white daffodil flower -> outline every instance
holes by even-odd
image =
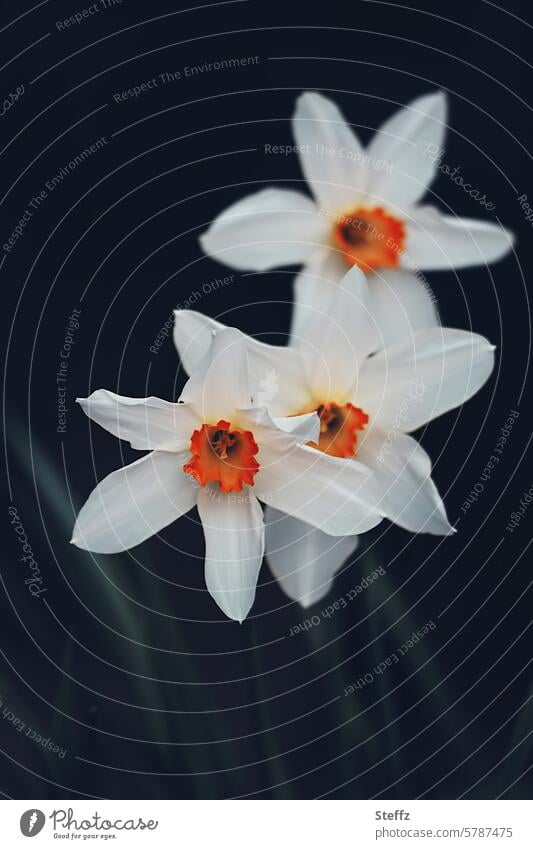
[[[296,280],[292,331],[294,336],[304,335],[306,314],[299,310],[302,304],[326,313],[335,291],[330,284],[340,281],[350,266],[356,265],[369,275],[373,312],[380,321],[388,345],[402,338],[411,330],[439,323],[432,293],[419,270],[457,269],[493,262],[511,250],[512,235],[497,224],[445,215],[434,206],[419,204],[437,172],[446,126],[446,99],[443,91],[420,97],[397,112],[380,127],[365,150],[335,104],[320,94],[309,92],[299,97],[292,123],[296,147],[313,199],[295,190],[268,188],[247,196],[221,213],[200,240],[204,251],[234,269],[261,271],[289,264],[304,264]]]
[[[203,351],[177,404],[154,398],[133,399],[100,389],[79,402],[87,415],[118,438],[128,440],[134,449],[151,452],[132,464],[111,473],[95,488],[78,515],[71,540],[77,547],[99,553],[114,553],[134,547],[197,506],[206,542],[205,573],[207,589],[227,616],[242,622],[251,608],[264,551],[264,521],[259,499],[336,537],[366,531],[380,522],[382,517],[375,508],[376,492],[371,472],[359,463],[344,463],[313,450],[306,443],[318,440],[319,420],[313,410],[289,420],[273,420],[265,407],[254,405],[249,387],[246,339],[237,329],[210,330],[203,341]]]
[[[297,347],[270,346],[246,337],[252,385],[259,386],[265,375],[276,375],[278,389],[269,402],[274,415],[289,416],[317,410],[320,418],[320,434],[314,445],[317,452],[359,463],[373,472],[380,489],[378,509],[384,516],[408,531],[446,535],[453,531],[431,474],[431,462],[424,449],[408,434],[463,403],[482,387],[494,367],[494,348],[485,338],[466,331],[439,327],[422,328],[391,347],[375,350],[379,330],[374,323],[366,276],[355,266],[338,286],[328,314],[307,322],[306,334]],[[266,513],[267,559],[288,595],[307,606],[327,594],[334,574],[355,547],[356,540],[329,540],[317,529],[310,529],[293,517],[280,515],[274,502]],[[197,312],[176,311],[174,338],[185,369],[191,370],[203,355],[212,331],[223,326]]]

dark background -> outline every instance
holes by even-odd
[[[530,153],[531,29],[528,3],[385,3],[216,3],[179,12],[174,3],[124,1],[61,33],[54,23],[91,4],[49,1],[19,18],[32,4],[3,2],[0,23],[2,100],[23,83],[25,95],[1,118],[1,240],[4,244],[34,194],[76,155],[102,135],[109,142],[50,193],[9,255],[0,253],[6,366],[4,381],[6,486],[0,622],[0,792],[19,799],[86,797],[134,798],[233,797],[527,798],[531,792],[531,556],[528,549],[533,509],[512,533],[505,528],[532,480],[528,446],[532,425],[528,400],[530,337],[528,286],[533,231],[517,200],[524,192],[532,197]],[[149,349],[174,306],[231,271],[202,256],[196,239],[220,210],[253,189],[272,184],[304,188],[297,158],[265,155],[264,144],[291,144],[290,115],[301,90],[316,89],[332,96],[364,140],[396,107],[437,87],[449,92],[450,112],[445,161],[496,205],[490,214],[442,173],[432,187],[433,201],[461,216],[499,220],[518,234],[517,251],[490,268],[428,274],[444,324],[476,330],[497,344],[497,366],[491,380],[470,403],[430,424],[420,438],[435,463],[434,476],[459,533],[448,539],[411,535],[386,523],[363,539],[359,550],[338,577],[326,603],[334,602],[380,564],[387,572],[354,602],[307,632],[289,638],[291,628],[326,605],[305,612],[281,593],[264,563],[253,611],[242,626],[225,619],[204,589],[201,528],[192,514],[128,554],[95,557],[68,545],[74,516],[98,480],[137,454],[88,421],[73,400],[103,386],[126,395],[176,398],[184,379],[170,338],[155,356]],[[244,276],[202,298],[195,307],[274,342],[289,327],[292,269]],[[181,79],[118,105],[112,95],[171,70],[242,56],[259,56],[258,64]],[[82,311],[68,370],[66,434],[57,433],[57,373],[68,317],[74,307]],[[32,599],[7,508],[16,507],[42,574],[47,593]],[[431,619],[437,626],[394,667],[351,696],[343,689],[370,671]],[[499,464],[468,513],[460,508],[481,476],[511,409],[520,412]],[[68,751],[62,759],[17,730],[9,713]]]

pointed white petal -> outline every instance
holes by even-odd
[[[254,404],[268,407],[274,415],[284,416],[293,415],[310,408],[310,390],[305,383],[303,358],[301,354],[294,349],[279,345],[268,345],[245,335],[249,377],[249,384]],[[197,369],[211,347],[214,332],[225,328],[222,324],[191,310],[175,312],[176,319],[174,339],[185,369],[190,374]]]
[[[293,446],[304,444],[310,441],[318,442],[320,431],[320,421],[317,413],[313,411],[305,414],[286,417],[273,417],[268,407],[257,407],[251,409],[238,411],[242,427],[247,427],[253,432],[261,443],[278,443],[281,450],[290,450]]]
[[[207,232],[200,239],[202,249],[219,261],[235,269],[260,271],[284,265],[305,262],[317,249],[327,237],[328,228],[327,223],[310,198],[296,191],[276,189],[264,189],[235,203],[218,216]]]
[[[320,436],[320,420],[316,412],[311,412],[306,414],[288,417],[276,417],[273,419],[275,426],[290,434],[304,444],[311,441],[317,443]]]
[[[467,331],[436,327],[414,333],[412,339],[379,353],[367,360],[362,370],[354,402],[370,414],[371,421],[385,429],[394,428],[402,432],[412,431],[444,413],[464,403],[480,389],[491,374],[494,363],[494,348],[485,338]]]
[[[384,162],[385,166],[379,169],[370,168],[368,194],[376,204],[389,203],[401,210],[415,203],[424,195],[436,172],[438,164],[436,153],[441,149],[446,131],[446,98],[444,92],[441,91],[420,97],[398,111],[379,128],[367,150],[371,162]]]
[[[133,448],[139,450],[162,450],[169,451],[182,450],[188,447],[193,430],[198,427],[198,416],[189,405],[172,403],[153,397],[136,399],[118,395],[106,390],[97,390],[87,398],[77,400],[87,416],[120,439],[128,440]]]
[[[311,260],[304,267],[297,275],[294,282],[294,299],[290,335],[290,345],[299,346],[305,337],[308,328],[318,317],[327,313],[330,307],[336,291],[336,286],[344,277],[348,268],[340,252],[331,247],[326,247]]]
[[[293,348],[280,345],[269,345],[247,337],[248,360],[254,404],[268,407],[274,416],[291,416],[310,410],[310,387],[305,378],[305,364],[301,352]]]
[[[422,207],[411,211],[407,220],[407,238],[405,255],[401,258],[402,264],[427,270],[456,269],[491,263],[501,258],[511,250],[514,240],[513,234],[499,225],[485,221],[462,218],[457,218],[441,215],[434,207]]]
[[[212,343],[214,332],[224,328],[223,324],[201,313],[190,310],[174,310],[174,328],[173,335],[174,343],[180,357],[182,366],[188,375],[192,374],[208,353]]]
[[[318,317],[308,328],[304,339],[299,347],[305,359],[307,379],[313,390],[315,397],[319,402],[343,400],[353,389],[357,381],[358,372],[368,354],[377,348],[376,326],[372,316],[366,275],[355,265],[336,286],[335,293],[327,314]]]
[[[268,506],[265,511],[265,524],[266,556],[272,572],[288,597],[298,602],[305,608],[311,606],[327,595],[332,585],[334,575],[346,560],[355,550],[358,544],[358,536],[332,537],[293,517],[280,512]]]
[[[193,405],[204,423],[215,424],[222,418],[231,422],[236,409],[250,407],[252,402],[247,362],[246,339],[241,332],[233,328],[225,328],[214,333],[209,350],[193,373],[184,387],[180,400]]]
[[[189,452],[172,453],[153,452],[133,463],[110,474],[95,488],[82,508],[76,521],[71,542],[80,548],[99,553],[113,553],[129,549],[139,544],[190,510],[196,502],[197,488],[190,477],[182,471],[183,464],[189,459]]]
[[[197,505],[203,528],[206,546],[205,563],[205,575],[207,588],[217,604],[229,618],[242,622],[246,617],[254,601],[258,576],[264,552],[264,527],[262,510],[251,488],[245,488],[242,493],[224,493],[217,489],[206,487],[199,492]]]
[[[363,150],[356,136],[333,101],[317,93],[307,92],[299,97],[292,123],[295,141],[300,146],[299,155],[305,177],[319,205],[328,211],[333,212],[354,206],[358,196],[365,191],[366,175]]]
[[[435,296],[422,274],[417,275],[407,270],[387,270],[376,272],[368,277],[368,282],[372,313],[377,326],[380,348],[386,348],[412,337],[413,333],[425,328],[440,325]]]
[[[334,536],[343,536],[361,533],[376,526],[383,518],[378,512],[379,490],[371,472],[364,466],[354,460],[341,460],[306,446],[293,446],[289,451],[277,440],[274,444],[261,439],[259,456],[260,469],[255,478],[254,491],[260,500],[277,508]]]
[[[375,472],[383,491],[381,506],[387,518],[410,532],[423,532],[442,535],[453,533],[453,529],[448,521],[445,508],[437,489],[431,478],[431,461],[421,446],[412,438],[398,431],[387,432],[376,427],[365,433],[358,451],[358,457]]]

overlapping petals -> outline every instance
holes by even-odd
[[[335,228],[345,219],[358,224],[349,258],[351,264],[357,256],[359,243],[368,244],[364,252],[361,248],[361,266],[369,277],[370,290],[377,289],[376,306],[391,316],[399,306],[406,316],[405,326],[409,333],[439,322],[432,293],[419,277],[422,270],[457,269],[494,262],[510,251],[514,237],[497,223],[445,216],[433,206],[418,206],[437,173],[438,159],[432,152],[443,148],[448,109],[444,92],[440,91],[420,97],[394,114],[378,130],[365,150],[334,102],[319,93],[307,92],[298,98],[292,124],[301,166],[315,203],[298,191],[269,188],[242,199],[220,215],[200,240],[204,251],[233,268],[261,271],[285,264],[300,263],[304,266],[296,279],[292,331],[293,340],[304,335],[310,309],[326,315],[334,297],[334,287],[347,271],[346,258],[335,237]],[[396,224],[393,230],[381,233],[368,222],[378,213]],[[374,245],[372,265],[365,265],[369,242]],[[402,231],[406,238],[390,238],[390,233]],[[383,323],[385,335],[390,327],[390,320]],[[417,320],[423,313],[425,325]],[[384,257],[380,268],[379,251]]]
[[[384,335],[379,331],[384,319],[371,296],[366,276],[357,268],[352,268],[338,285],[327,314],[307,317],[305,334],[287,348],[272,346],[246,338],[253,394],[268,369],[278,374],[279,393],[270,401],[277,414],[290,417],[306,410],[336,409],[340,413],[351,405],[360,411],[354,418],[359,428],[354,439],[343,438],[343,444],[354,445],[352,460],[341,461],[309,446],[297,448],[291,461],[292,476],[288,499],[284,495],[274,450],[269,446],[259,488],[271,486],[277,493],[274,509],[267,509],[266,553],[272,569],[289,596],[306,605],[325,595],[338,568],[355,546],[349,520],[356,517],[359,528],[365,526],[362,513],[367,510],[367,530],[376,524],[376,514],[384,516],[408,531],[446,535],[453,532],[441,498],[431,476],[431,461],[421,446],[407,434],[466,401],[482,387],[494,367],[494,348],[484,337],[465,331],[430,325],[399,336],[391,329]],[[188,311],[176,313],[175,340],[179,351],[201,352],[199,340],[216,327],[211,320]],[[368,510],[368,500],[355,509],[355,498],[350,499],[350,513],[344,503],[357,490],[376,498],[374,513]],[[302,527],[300,507],[313,510],[313,533]],[[328,544],[326,534],[348,537],[343,543]],[[312,465],[315,457],[328,458],[332,467]],[[358,474],[364,479],[370,470],[372,482],[357,486]],[[352,420],[346,416],[339,419],[341,428]],[[384,348],[384,337],[394,340]],[[334,479],[335,489],[328,492]]]
[[[358,545],[358,536],[333,537],[271,507],[267,507],[265,512],[266,546],[270,568],[287,596],[296,601],[306,608],[316,603],[329,593],[335,574],[356,549]]]
[[[154,398],[132,399],[102,389],[79,401],[87,415],[118,438],[129,440],[133,448],[152,452],[137,461],[108,475],[94,490],[76,518],[72,541],[77,547],[100,553],[112,553],[132,548],[163,529],[196,506],[203,526],[206,545],[205,566],[206,586],[227,617],[242,621],[252,606],[264,549],[264,525],[260,499],[331,535],[361,533],[381,521],[372,471],[356,464],[335,465],[331,458],[308,449],[305,444],[319,439],[319,419],[314,411],[302,411],[302,415],[274,419],[266,407],[255,403],[248,370],[247,340],[239,331],[200,324],[201,343],[192,341],[196,359],[178,404]]]
[[[454,532],[433,479],[430,458],[410,433],[467,401],[485,384],[494,366],[494,348],[485,338],[467,331],[441,327],[433,293],[420,270],[457,269],[496,261],[512,248],[512,235],[496,223],[444,216],[435,206],[420,205],[437,172],[438,160],[431,152],[442,148],[448,117],[444,92],[423,95],[387,119],[365,149],[335,103],[321,94],[308,92],[299,97],[291,124],[309,194],[285,188],[265,188],[238,201],[221,213],[200,239],[204,251],[231,268],[260,271],[285,265],[301,265],[295,280],[295,304],[287,347],[264,344],[197,312],[180,310],[175,313],[174,341],[189,378],[177,404],[152,397],[135,399],[101,389],[79,403],[87,416],[136,450],[150,452],[137,461],[108,475],[94,490],[78,514],[71,542],[84,549],[105,554],[134,548],[196,507],[205,533],[205,586],[226,616],[242,622],[253,605],[263,554],[287,595],[306,607],[325,597],[338,570],[357,547],[357,536],[376,527],[385,517],[408,531],[445,535]]]

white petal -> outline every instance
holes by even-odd
[[[336,286],[344,277],[348,268],[339,251],[329,247],[324,247],[297,275],[294,282],[294,299],[290,335],[290,345],[299,346],[309,326],[320,316],[328,312],[336,291]]]
[[[197,505],[203,528],[206,546],[205,563],[205,575],[207,588],[217,604],[229,618],[242,622],[246,617],[254,601],[258,576],[264,552],[264,529],[262,509],[250,488],[245,488],[242,493],[223,493],[217,489],[206,487],[199,492]]]
[[[267,345],[247,336],[247,346],[251,385],[255,404],[268,407],[274,416],[291,416],[310,409],[310,387],[305,380],[305,367],[302,355],[298,350],[285,346]]]
[[[364,466],[354,460],[341,460],[306,446],[293,446],[289,452],[277,442],[273,444],[261,439],[259,457],[260,469],[255,478],[254,492],[260,500],[277,508],[334,536],[343,536],[361,533],[376,526],[382,518],[378,511],[379,490],[371,472]]]
[[[456,218],[442,215],[433,207],[421,207],[410,212],[407,221],[407,234],[406,251],[401,260],[403,266],[416,267],[428,270],[456,269],[491,263],[501,258],[511,250],[514,240],[513,234],[499,225],[479,220]]]
[[[335,293],[327,314],[318,317],[307,329],[305,338],[299,347],[304,356],[308,380],[318,401],[341,401],[352,391],[356,383],[359,369],[370,352],[377,347],[376,327],[372,317],[366,275],[355,265],[336,286]]]
[[[246,426],[254,433],[261,443],[269,443],[276,442],[282,450],[290,450],[293,446],[304,444],[310,441],[318,442],[320,431],[320,419],[315,411],[304,414],[287,417],[273,417],[270,410],[265,406],[251,409],[238,411],[242,427]]]
[[[429,327],[438,326],[440,322],[436,306],[436,299],[427,281],[422,274],[416,275],[410,271],[400,270],[381,270],[370,275],[368,279],[372,313],[377,326],[380,348],[386,348],[411,337],[416,331]]]
[[[409,531],[446,535],[454,531],[448,521],[444,505],[436,487],[431,478],[431,462],[425,451],[413,438],[394,430],[387,432],[378,428],[371,428],[363,437],[357,456],[368,466],[373,469],[383,489],[381,507],[390,520]]]
[[[335,573],[358,546],[358,536],[332,537],[293,517],[280,512],[271,507],[267,507],[265,513],[266,556],[272,572],[289,598],[299,602],[303,607],[307,608],[327,595],[332,585]]]
[[[265,189],[235,203],[218,216],[207,232],[200,239],[202,249],[219,261],[235,269],[260,271],[284,265],[305,262],[320,246],[327,236],[328,224],[311,199],[294,190]]]
[[[182,366],[188,375],[192,374],[209,352],[215,331],[223,329],[224,325],[201,313],[190,310],[174,310],[174,328],[173,335],[174,343],[180,357]]]
[[[203,422],[214,425],[221,419],[226,419],[231,423],[236,409],[250,407],[252,403],[247,361],[246,338],[241,332],[233,328],[225,328],[214,333],[209,350],[191,376],[184,388],[180,400],[193,404]]]
[[[139,544],[189,511],[196,502],[197,489],[190,476],[182,472],[182,466],[189,458],[189,452],[172,453],[154,452],[133,463],[110,474],[94,489],[78,515],[71,542],[80,548],[99,553],[113,553],[129,549]]]
[[[320,420],[316,412],[310,412],[310,413],[288,417],[276,417],[273,419],[275,426],[290,434],[304,444],[311,441],[318,443],[320,435]]]
[[[370,162],[384,162],[383,168],[370,168],[368,192],[375,203],[389,203],[402,209],[416,203],[425,193],[427,187],[434,178],[438,164],[436,153],[441,149],[446,131],[446,98],[444,92],[441,91],[420,97],[398,111],[380,127],[367,149]]]
[[[402,432],[412,431],[451,409],[461,405],[479,390],[491,374],[494,363],[494,348],[485,338],[467,331],[436,327],[417,332],[410,340],[375,355],[367,360],[361,372],[359,384],[354,402],[370,414],[371,420],[387,430],[392,427]]]
[[[87,416],[120,439],[128,440],[133,448],[139,450],[164,450],[168,451],[183,450],[188,446],[193,430],[198,427],[198,417],[189,405],[172,403],[153,397],[136,399],[118,395],[106,390],[96,390],[87,399],[76,399]]]
[[[301,354],[294,349],[283,346],[266,344],[243,334],[246,344],[250,388],[254,404],[262,406],[266,404],[274,415],[285,416],[296,414],[310,407],[310,389],[305,384],[303,359]],[[214,331],[224,329],[224,325],[192,310],[185,310],[175,313],[175,330],[174,339],[185,369],[190,374],[196,370],[210,348]]]
[[[308,92],[299,97],[292,123],[295,141],[300,146],[299,155],[304,174],[319,205],[328,211],[334,212],[347,207],[353,208],[358,196],[365,191],[366,175],[363,150],[356,136],[333,101],[319,94]]]

